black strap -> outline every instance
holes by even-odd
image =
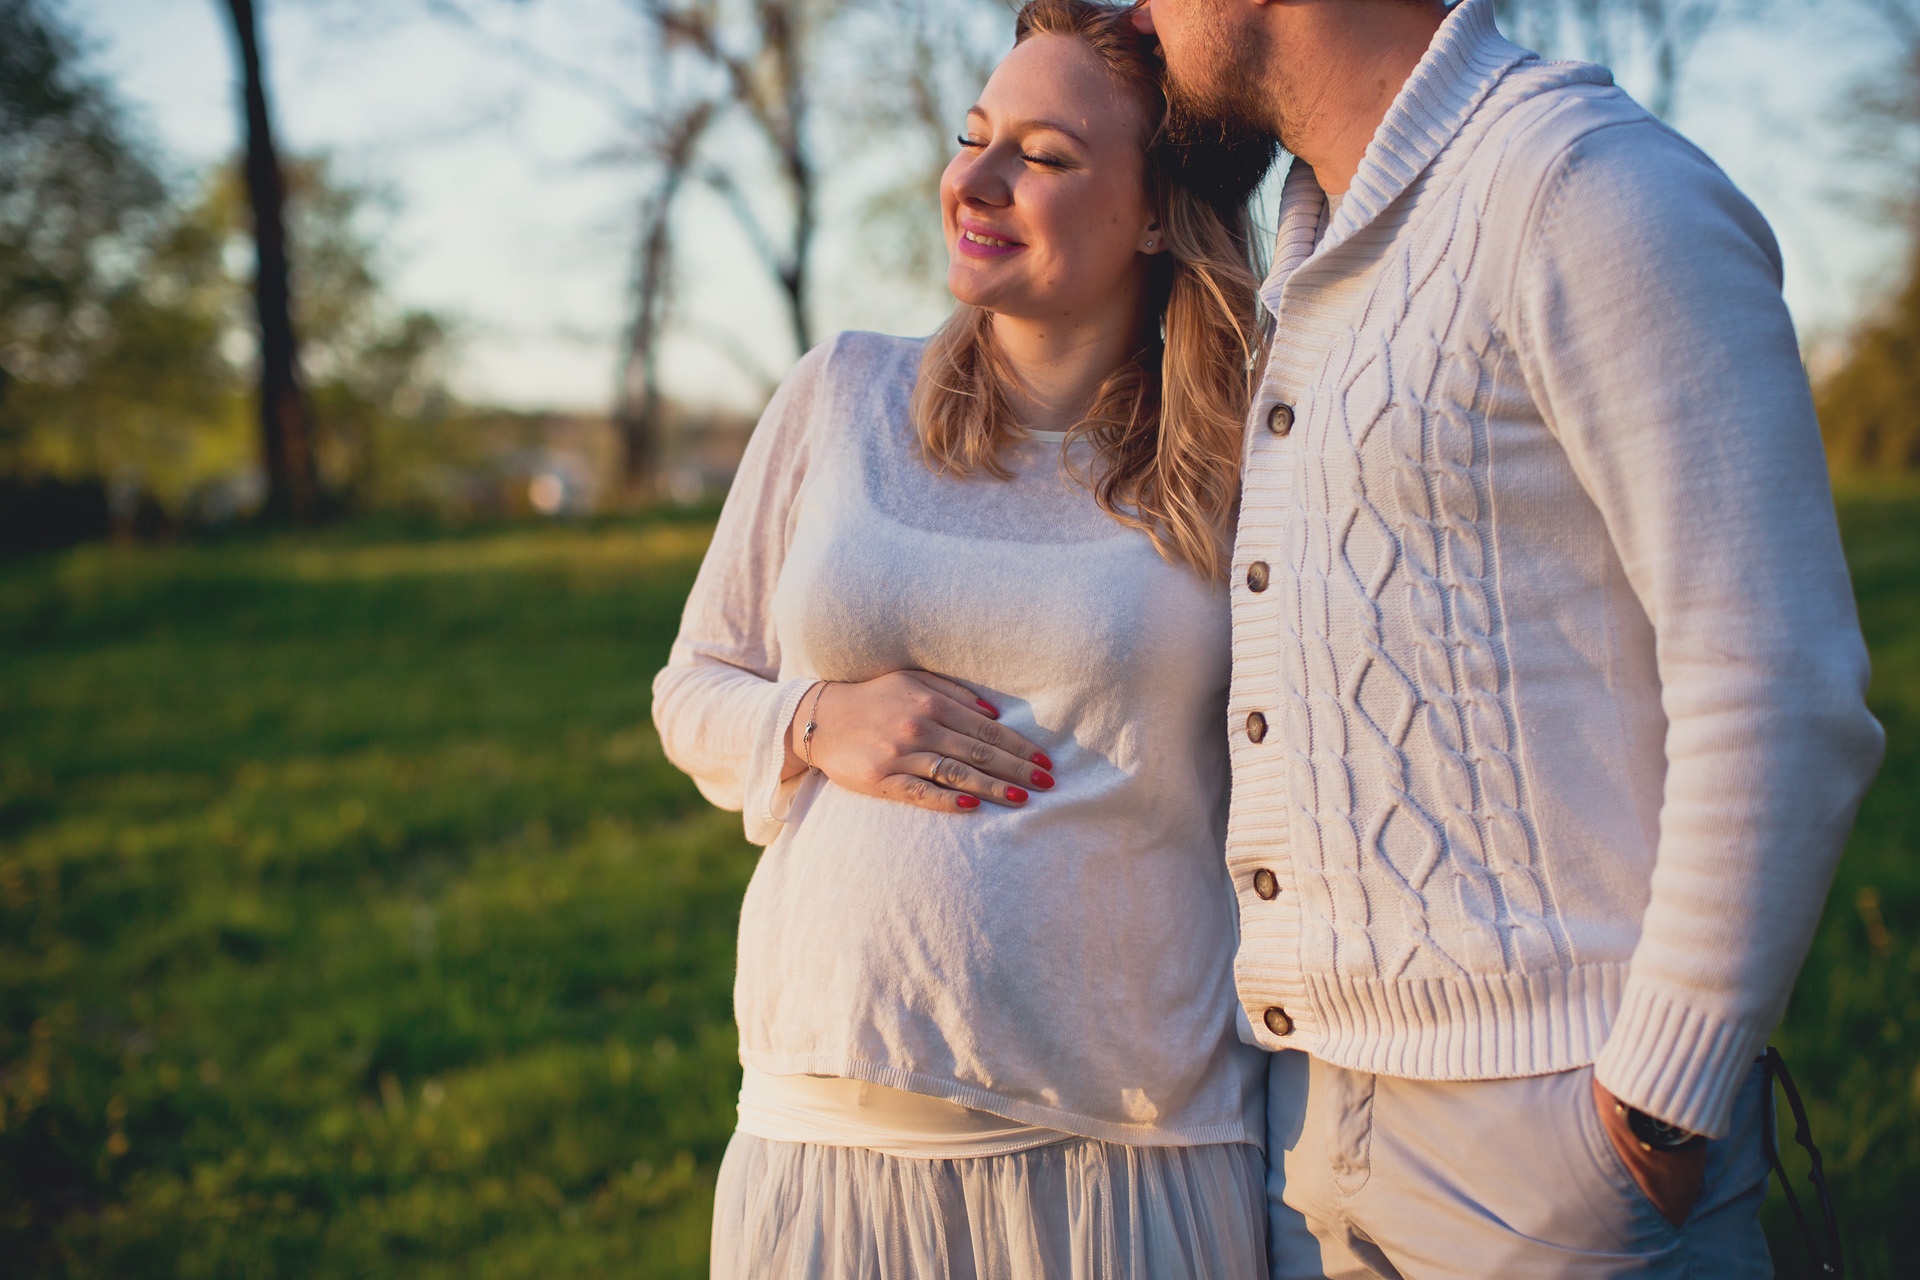
[[[1805,1107],[1782,1056],[1775,1047],[1769,1046],[1763,1059],[1768,1086],[1762,1113],[1765,1152],[1774,1173],[1778,1178],[1809,1255],[1820,1275],[1844,1280],[1844,1263],[1838,1224],[1819,1149],[1813,1141]],[[1814,1186],[1823,1220],[1824,1247],[1811,1228],[1781,1160],[1771,1086],[1776,1079],[1783,1090],[1795,1122],[1795,1140],[1807,1153],[1810,1161],[1809,1180]]]

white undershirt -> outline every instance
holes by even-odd
[[[1074,1134],[1019,1122],[944,1099],[854,1079],[806,1075],[772,1075],[746,1065],[739,1100],[738,1131],[767,1140],[872,1149],[890,1155],[926,1159],[946,1159],[1004,1155],[1072,1139]]]
[[[1325,239],[1330,230],[1332,224],[1337,218],[1342,204],[1345,198],[1345,193],[1326,193],[1327,210],[1316,237],[1316,245]]]

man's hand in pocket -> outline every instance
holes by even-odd
[[[1592,1089],[1608,1138],[1642,1192],[1671,1224],[1678,1226],[1684,1223],[1703,1190],[1707,1145],[1699,1140],[1676,1150],[1651,1149],[1640,1141],[1629,1126],[1627,1107],[1594,1079]]]

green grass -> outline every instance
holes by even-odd
[[[713,814],[662,757],[648,718],[650,677],[662,662],[708,531],[703,522],[663,520],[586,529],[514,528],[436,539],[336,531],[313,541],[152,550],[91,548],[0,572],[0,1254],[41,1276],[702,1276],[712,1178],[730,1123],[737,1074],[728,1006],[737,901],[752,863],[733,816]]]
[[[513,526],[437,535],[363,525],[299,539],[154,549],[92,548],[0,567],[0,1258],[0,1271],[34,1277],[666,1277],[703,1275],[712,1178],[731,1123],[737,1075],[728,1005],[737,901],[753,861],[732,815],[712,814],[663,759],[648,720],[649,692],[708,532],[702,519],[664,517],[583,527]],[[1859,1277],[1892,1277],[1920,1248],[1920,898],[1920,643],[1920,493],[1852,494],[1844,518],[1877,670],[1873,705],[1891,730],[1888,769],[1866,808],[1781,1041],[1808,1094],[1836,1176]],[[1799,1274],[1790,1233],[1773,1220],[1784,1274]]]
[[[1844,491],[1841,506],[1842,525],[1874,669],[1870,703],[1888,733],[1888,751],[1881,775],[1864,805],[1777,1042],[1809,1102],[1813,1130],[1828,1163],[1847,1237],[1851,1276],[1888,1278],[1913,1274],[1920,1255],[1920,1010],[1920,774],[1920,492],[1910,486],[1873,486]],[[1776,1193],[1768,1220],[1783,1275],[1812,1275]],[[1789,1158],[1797,1179],[1804,1162]]]

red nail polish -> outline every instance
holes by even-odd
[[[976,698],[976,703],[990,715],[996,718],[1001,714],[994,706],[982,699]]]
[[[1016,803],[1023,803],[1027,801],[1030,794],[1018,786],[1009,786],[1007,790],[1008,798]]]
[[[962,795],[957,798],[956,803],[959,808],[969,810],[979,807],[980,802],[978,798],[968,795]]]
[[[1034,786],[1044,789],[1049,789],[1055,786],[1055,779],[1047,772],[1036,770],[1032,775],[1030,780]]]
[[[1054,766],[1050,759],[1045,753],[1036,750],[1033,756],[1032,762],[1041,768],[1049,770]]]

